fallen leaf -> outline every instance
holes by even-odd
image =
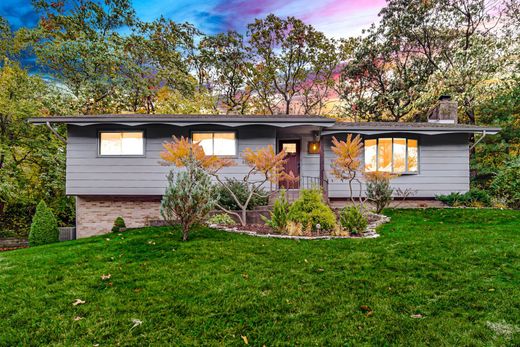
[[[316,270],[318,271],[316,272],[322,272],[326,271],[322,268],[320,268]]]
[[[247,273],[243,273],[242,276],[244,279],[248,279],[249,277]]]
[[[102,274],[101,277],[102,280],[106,280],[111,278],[111,274],[107,274],[107,275]]]
[[[245,344],[248,345],[248,338],[247,337],[242,335],[241,337]]]
[[[422,314],[413,314],[409,317],[413,318],[418,319],[420,318],[423,318]]]
[[[74,303],[73,302],[73,306],[82,305],[80,304],[84,304],[87,302],[80,299],[76,299]]]
[[[370,307],[366,305],[362,305],[361,304],[360,309],[365,312],[370,311],[372,311]]]
[[[78,321],[82,319],[83,319],[83,317],[77,316],[76,317],[75,316],[73,320],[75,321]]]
[[[134,327],[140,326],[143,322],[141,320],[137,319],[132,319],[132,321],[133,325],[131,329],[136,328]]]

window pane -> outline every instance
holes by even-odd
[[[388,172],[392,172],[392,138],[380,138],[378,148],[378,171]]]
[[[113,132],[101,132],[100,135],[100,155],[121,155],[121,133]]]
[[[365,158],[365,171],[369,172],[376,171],[377,167],[377,140],[373,139],[368,139],[370,140],[365,140],[365,146],[364,150]]]
[[[418,170],[418,141],[416,140],[409,139],[408,142],[408,171],[411,172],[417,172]]]
[[[208,155],[213,155],[213,133],[193,133],[192,137],[192,141],[199,144],[203,149],[205,154]]]
[[[126,132],[122,134],[121,154],[126,155],[143,155],[144,153],[143,136],[143,132]]]
[[[214,133],[214,155],[236,155],[236,134],[233,132],[225,132],[227,133],[221,132],[223,133]]]
[[[406,160],[405,162],[406,154],[406,139],[402,138],[394,138],[393,143],[393,172],[401,173],[406,171]]]
[[[286,153],[291,154],[296,153],[297,151],[297,144],[295,143],[283,143],[282,146]]]

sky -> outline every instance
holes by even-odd
[[[331,37],[339,38],[359,35],[362,31],[378,20],[377,14],[385,4],[385,0],[146,0],[134,0],[133,5],[139,18],[145,21],[151,21],[161,16],[180,22],[190,22],[206,33],[211,34],[227,31],[231,29],[241,32],[245,32],[247,23],[252,22],[256,18],[262,18],[271,12],[280,17],[294,16],[303,20]],[[32,27],[37,23],[38,17],[32,9],[31,0],[0,0],[0,16],[6,17],[14,28],[22,26]]]

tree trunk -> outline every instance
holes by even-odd
[[[247,222],[247,209],[245,208],[243,209],[242,210],[242,214],[241,212],[242,217],[240,223],[241,221],[242,226],[246,226]]]
[[[190,229],[188,225],[183,225],[183,236],[182,240],[184,241],[188,241],[189,233],[189,229]]]

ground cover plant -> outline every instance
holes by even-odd
[[[244,336],[251,345],[498,345],[512,346],[520,344],[520,249],[520,212],[508,210],[428,209],[424,210],[386,210],[392,221],[378,229],[382,236],[376,239],[345,239],[310,241],[259,238],[201,228],[191,233],[191,242],[183,243],[180,229],[168,227],[145,228],[80,240],[0,253],[0,345],[244,345]]]

